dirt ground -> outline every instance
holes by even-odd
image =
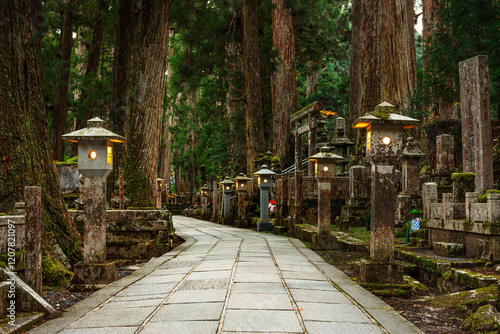
[[[467,310],[459,307],[453,301],[457,299],[469,299],[470,297],[465,289],[458,286],[453,286],[446,292],[440,293],[437,288],[423,282],[430,289],[430,296],[411,296],[406,298],[388,297],[379,297],[392,307],[404,317],[424,332],[433,334],[444,333],[464,334],[472,332],[461,329],[461,324],[469,314],[475,311],[474,306]],[[359,279],[359,267],[353,263],[363,259],[369,259],[369,253],[365,252],[345,251],[317,251],[327,262],[335,266],[353,279]],[[482,272],[485,274],[492,272],[492,269],[486,269]]]

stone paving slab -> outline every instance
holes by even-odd
[[[61,333],[105,334],[110,333],[189,333],[305,333],[422,333],[381,300],[353,282],[339,270],[325,262],[299,240],[211,223],[184,217],[174,216],[175,232],[186,241],[174,250],[157,258],[153,258],[131,275],[111,284],[71,307],[62,317],[49,321],[30,331],[38,334]]]

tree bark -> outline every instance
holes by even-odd
[[[291,14],[291,9],[286,7],[283,0],[272,0],[274,6],[273,15],[273,42],[274,46],[279,52],[281,61],[275,73],[271,77],[272,104],[273,124],[273,151],[274,155],[280,158],[282,164],[286,166],[293,164],[293,153],[292,136],[290,130],[290,116],[298,110],[298,104],[295,63],[295,45]]]
[[[368,112],[373,111],[376,105],[384,100],[396,106],[396,110],[403,106],[410,93],[414,90],[416,77],[416,60],[413,19],[414,15],[413,5],[415,1],[395,0],[354,0],[352,9],[353,13],[352,24],[351,62],[349,96],[349,123]],[[356,144],[363,142],[359,130],[356,136]]]
[[[319,76],[318,67],[319,64],[317,62],[309,61],[307,64],[307,69],[308,71],[306,79],[306,98],[307,98],[315,92],[315,90],[318,80]]]
[[[66,10],[62,16],[62,26],[61,30],[59,54],[60,58],[60,75],[57,82],[56,93],[56,99],[54,104],[54,108],[52,124],[52,139],[54,151],[54,159],[60,161],[64,160],[65,143],[62,138],[62,135],[66,133],[66,123],[68,114],[69,98],[68,100],[71,57],[73,42],[72,34],[74,21],[72,6],[66,6]]]
[[[115,56],[113,70],[113,79],[112,96],[110,110],[110,130],[127,138],[128,138],[129,126],[128,121],[131,63],[134,19],[133,15],[134,11],[134,0],[119,0],[118,5],[118,19],[116,33]],[[115,145],[113,155],[114,162],[113,167],[113,171],[108,177],[108,191],[114,189],[114,185],[118,178],[118,168],[125,166],[127,151],[127,142],[120,145]]]
[[[130,120],[129,141],[125,174],[127,185],[127,195],[130,199],[133,206],[149,207],[154,206],[156,197],[158,160],[159,159],[160,143],[165,85],[165,78],[168,32],[168,17],[169,1],[159,0],[143,0],[141,10],[141,24],[139,37],[140,47],[132,78],[133,82],[135,101],[131,109]]]
[[[247,174],[252,174],[254,171],[254,161],[258,153],[263,152],[265,148],[264,143],[264,139],[262,105],[262,98],[259,55],[258,32],[258,23],[257,12],[258,0],[242,0],[242,6],[243,40],[242,46],[243,58],[244,82],[246,99],[245,100],[245,120],[246,142],[246,154]]]
[[[0,1],[0,45],[4,46],[0,50],[0,106],[0,175],[0,212],[12,214],[15,202],[24,200],[24,186],[38,186],[42,188],[42,205],[44,253],[49,250],[54,241],[61,246],[70,260],[74,262],[79,257],[78,250],[81,238],[71,218],[68,214],[63,200],[53,159],[53,153],[42,95],[40,68],[34,36],[30,0],[21,0],[17,1]]]

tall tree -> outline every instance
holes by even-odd
[[[292,164],[293,160],[293,148],[290,124],[290,118],[292,114],[298,110],[297,85],[296,81],[295,58],[295,43],[292,22],[291,9],[285,6],[284,0],[271,0],[274,6],[273,13],[273,42],[274,46],[279,52],[280,58],[280,62],[276,71],[271,77],[272,99],[273,127],[273,151],[274,155],[280,158],[282,163],[286,166]]]
[[[67,211],[63,200],[53,159],[53,153],[41,90],[40,66],[34,36],[31,4],[38,1],[23,0],[15,1],[2,0],[0,4],[0,45],[0,61],[2,65],[0,72],[0,139],[0,212],[9,213],[13,212],[15,202],[23,200],[24,186],[40,186],[42,190],[44,251],[48,251],[53,241],[59,243],[69,258],[74,261],[79,257],[78,249],[81,239]]]
[[[69,92],[70,67],[71,63],[71,57],[73,42],[73,36],[74,14],[73,5],[67,5],[67,0],[66,2],[65,9],[62,15],[62,25],[61,30],[59,51],[58,55],[60,58],[60,75],[57,82],[56,93],[56,99],[54,105],[54,109],[52,123],[52,139],[54,151],[54,157],[56,160],[63,161],[64,157],[65,144],[61,136],[66,133],[66,123],[68,114],[69,100],[68,94]]]
[[[134,206],[152,206],[155,202],[158,171],[158,166],[165,86],[166,57],[167,53],[169,0],[143,0],[141,6],[141,19],[138,40],[140,46],[137,50],[137,62],[134,67],[134,72],[132,78],[135,99],[131,109],[130,120],[129,141],[125,173],[128,195]]]
[[[349,122],[351,123],[358,117],[374,110],[375,106],[382,101],[386,101],[396,106],[396,110],[402,107],[416,86],[416,60],[414,30],[414,0],[354,0],[352,9],[353,15],[352,21],[353,27],[352,31],[351,62],[349,94]],[[361,143],[359,130],[355,142]]]
[[[242,13],[243,37],[242,49],[243,51],[243,63],[245,94],[245,120],[246,142],[246,160],[247,170],[246,172],[250,174],[254,172],[254,161],[258,153],[264,152],[265,147],[263,126],[262,103],[262,98],[260,68],[258,32],[258,27],[257,8],[259,4],[259,0],[242,0],[241,9]]]
[[[115,54],[113,70],[113,82],[110,112],[111,131],[128,138],[128,133],[129,125],[128,121],[129,105],[130,81],[131,70],[132,48],[134,20],[134,9],[135,1],[131,0],[118,0],[118,18],[116,30],[116,35]],[[127,142],[122,145],[116,145],[114,152],[114,164],[113,171],[108,178],[108,189],[114,189],[113,186],[118,178],[118,168],[125,166],[127,150]]]

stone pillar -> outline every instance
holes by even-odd
[[[436,175],[441,176],[449,176],[453,172],[454,168],[454,137],[448,134],[444,134],[436,137]]]
[[[331,204],[330,200],[331,196],[331,179],[327,179],[323,180],[318,180],[318,235],[330,235],[331,215]]]
[[[303,178],[303,174],[302,170],[298,171],[295,171],[295,198],[293,212],[293,220],[294,224],[295,224],[299,223],[298,219],[299,219],[301,203],[302,203],[302,198]]]
[[[442,219],[446,219],[451,220],[453,219],[453,205],[454,201],[453,200],[454,198],[453,193],[443,193],[442,202]]]
[[[269,223],[269,206],[268,208],[269,200],[269,190],[267,189],[261,189],[260,192],[260,223]]]
[[[315,154],[316,152],[316,118],[314,114],[312,113],[308,113],[308,124],[309,128],[308,135],[308,155],[309,157]],[[315,166],[314,162],[310,161],[308,163],[308,173],[309,177],[314,175],[314,170]]]
[[[119,167],[119,208],[120,210],[124,210],[125,208],[125,199],[124,180],[124,169],[123,167]]]
[[[369,192],[369,188],[367,170],[366,166],[357,165],[359,166],[354,166],[349,169],[349,197],[352,198],[364,197],[368,197]]]
[[[224,224],[228,224],[232,223],[230,221],[231,218],[230,213],[230,200],[231,194],[229,193],[224,192],[223,199],[223,216]]]
[[[402,223],[403,224],[408,222],[411,221],[411,203],[412,203],[410,195],[398,195],[397,197],[396,212],[396,221],[398,221]]]
[[[472,221],[471,213],[471,209],[472,205],[478,203],[478,193],[476,192],[470,192],[466,193],[466,199],[465,201],[466,205],[465,207],[466,221]]]
[[[487,56],[476,56],[459,63],[461,111],[462,125],[463,159],[463,171],[475,173],[476,192],[482,193],[486,190],[493,188],[492,136],[491,127],[490,97],[488,59]]]
[[[487,194],[488,215],[488,222],[493,224],[498,222],[500,218],[500,194]]]
[[[25,249],[25,273],[24,280],[37,294],[42,295],[42,272],[41,268],[42,256],[42,215],[41,192],[41,187],[25,187],[25,240],[26,244]]]
[[[370,247],[370,260],[378,262],[393,262],[394,237],[395,205],[396,201],[396,192],[394,178],[395,170],[395,166],[376,165],[372,165],[372,180],[371,209],[371,224]]]
[[[407,144],[402,153],[403,158],[402,169],[402,190],[403,194],[412,195],[416,195],[420,192],[419,179],[419,163],[421,159],[425,154],[416,146],[412,137],[407,138]]]
[[[437,203],[438,199],[437,188],[437,184],[433,182],[427,182],[429,183],[424,183],[422,186],[422,190],[423,212],[423,218],[428,220],[431,216],[431,203]]]
[[[84,224],[84,256],[83,254],[84,263],[104,263],[106,260],[106,183],[104,178],[95,178],[87,177],[84,184],[85,190],[85,206],[84,213],[85,219]]]
[[[212,188],[213,189],[212,196],[212,209],[213,207],[212,221],[216,221],[217,220],[218,202],[218,183],[217,181],[213,181]]]
[[[201,200],[202,208],[202,217],[206,217],[207,213],[207,208],[208,198],[206,196],[202,196]]]
[[[475,175],[471,173],[454,173],[451,178],[453,182],[453,187],[454,203],[465,203],[466,193],[475,191]]]
[[[245,208],[245,202],[247,195],[246,191],[248,190],[246,188],[244,191],[238,190],[238,220],[242,222],[242,227],[248,227],[246,226],[246,222],[245,215],[246,215]]]

